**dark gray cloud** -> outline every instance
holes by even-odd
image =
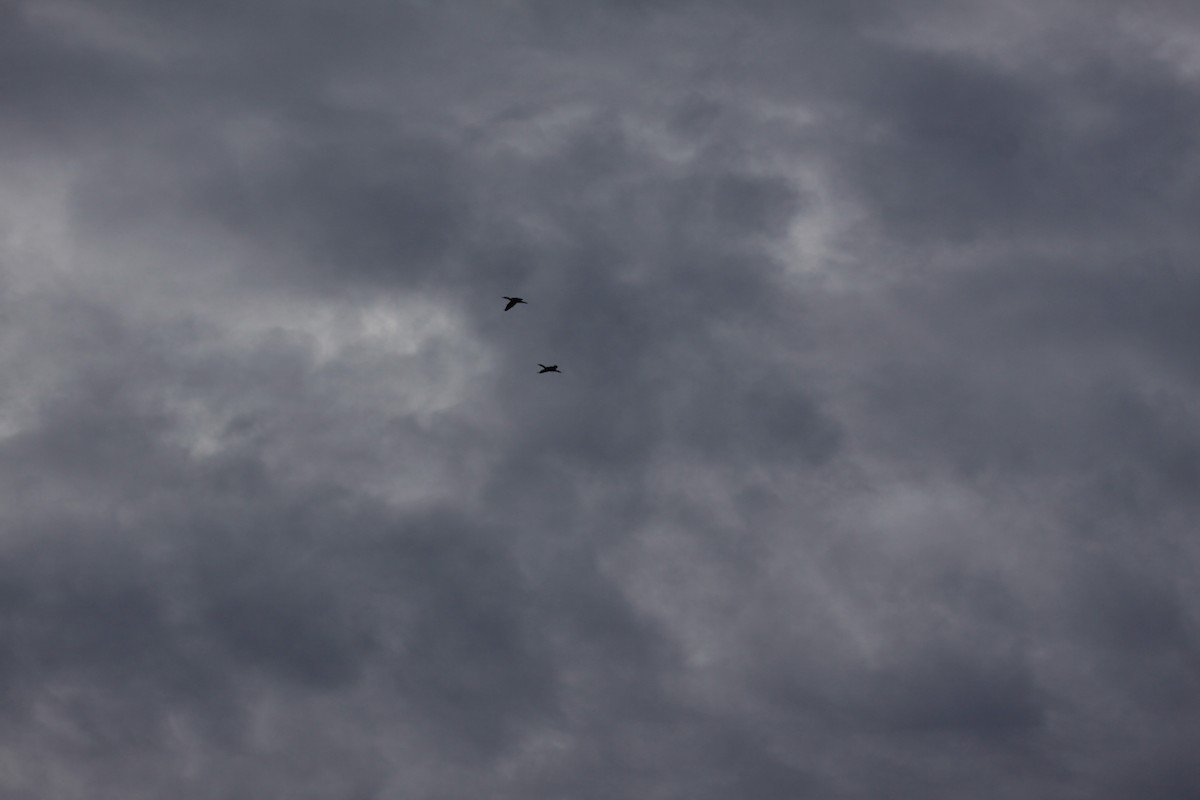
[[[0,786],[9,798],[286,797],[1189,797],[1200,791],[1190,755],[1200,721],[1200,619],[1193,608],[1200,563],[1193,532],[1200,467],[1197,307],[1195,24],[1191,7],[1159,1],[1101,18],[1084,3],[704,2],[606,3],[184,3],[8,3],[0,15],[0,450]],[[504,313],[502,294],[530,301]]]

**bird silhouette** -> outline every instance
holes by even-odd
[[[561,374],[559,369],[557,365],[551,365],[547,366],[539,363],[538,366],[541,367],[539,374],[550,372],[559,373]]]
[[[527,303],[522,298],[518,297],[506,297],[501,298],[509,301],[505,307],[505,311],[512,309],[516,304]]]

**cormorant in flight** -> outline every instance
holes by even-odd
[[[539,363],[538,366],[541,367],[539,374],[550,372],[560,373],[557,365],[553,365],[547,366]]]
[[[526,303],[522,298],[518,297],[506,297],[501,298],[509,301],[505,307],[505,311],[509,310],[517,304]]]

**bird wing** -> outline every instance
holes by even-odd
[[[510,300],[506,305],[504,310],[506,311],[512,309],[516,305],[518,301],[514,300]]]

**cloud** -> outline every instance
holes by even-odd
[[[1193,130],[1198,108],[1187,10],[1165,2],[1127,10],[1102,30],[1082,4],[809,3],[493,4],[191,4],[63,1],[6,5],[0,30],[1,89],[0,386],[0,748],[5,796],[22,797],[863,797],[1097,797],[1195,791],[1185,752],[1196,731],[1195,482],[1198,473]],[[502,295],[530,301],[504,313]]]

